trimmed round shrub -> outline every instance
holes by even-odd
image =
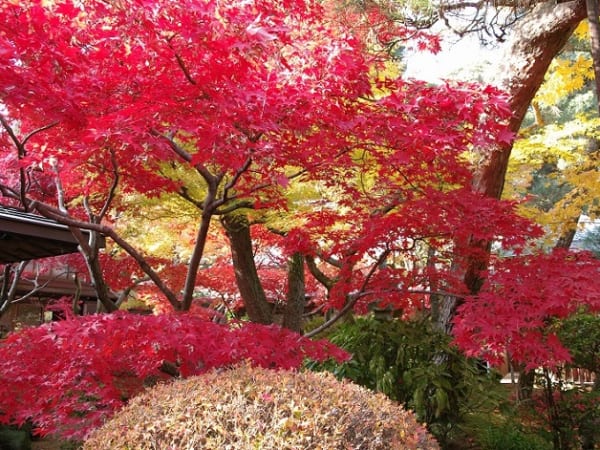
[[[156,386],[135,398],[102,427],[94,432],[84,445],[85,450],[144,449],[223,449],[242,450],[249,449],[306,450],[311,449],[420,450],[439,449],[437,442],[416,419],[414,415],[386,397],[349,382],[341,381],[327,373],[279,371],[241,366],[230,370],[216,370],[203,375]]]

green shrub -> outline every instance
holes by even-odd
[[[324,364],[311,363],[307,366],[313,370],[329,370],[340,378],[347,378],[365,387],[385,394],[415,412],[419,420],[427,423],[430,430],[442,444],[461,434],[460,428],[465,416],[474,413],[486,413],[491,411],[503,397],[497,376],[489,374],[474,361],[463,356],[456,348],[452,347],[448,336],[433,329],[427,319],[409,321],[397,320],[379,320],[372,316],[358,318],[353,322],[340,325],[327,337],[334,343],[352,354],[352,359],[342,364],[328,362]]]
[[[133,450],[158,449],[278,449],[363,449],[382,450],[439,449],[437,443],[416,420],[413,414],[381,394],[376,394],[352,383],[339,381],[330,374],[305,372],[274,371],[244,366],[230,370],[215,371],[199,376],[160,385],[135,398],[123,409],[87,440],[83,448],[89,450],[129,449]]]
[[[0,426],[0,449],[5,450],[30,450],[31,446],[30,436],[27,430],[22,430],[7,426]]]
[[[580,312],[558,322],[555,325],[555,330],[562,343],[567,348],[572,357],[572,367],[583,368],[597,375],[600,370],[600,316],[593,314]],[[596,388],[600,389],[600,384],[597,384]]]
[[[555,321],[549,329],[559,337],[561,342],[569,351],[572,361],[563,368],[542,368],[537,375],[537,383],[540,389],[532,395],[533,416],[541,423],[541,427],[549,431],[555,448],[597,448],[600,440],[600,317],[582,310],[567,318]],[[573,385],[566,377],[567,368],[583,368],[593,373],[596,379],[592,386]]]
[[[489,425],[479,430],[477,434],[477,440],[482,450],[548,450],[552,449],[552,445],[541,437],[535,434],[526,432],[513,424],[511,425],[504,424],[499,426]]]

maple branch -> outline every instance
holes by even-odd
[[[18,283],[24,270],[31,261],[21,261],[14,270],[14,276],[9,286],[10,272],[13,272],[13,264],[7,264],[4,269],[4,276],[2,284],[2,294],[0,297],[0,317],[4,313],[10,304],[14,303],[18,286]]]
[[[14,131],[10,125],[2,114],[0,114],[0,122],[7,133],[13,142],[18,151],[19,157],[25,156],[25,152],[24,145],[18,138],[14,132]]]
[[[235,185],[239,180],[242,175],[246,172],[252,163],[252,158],[248,157],[242,166],[238,169],[234,175],[225,185],[223,189],[223,195],[219,200],[215,200],[212,205],[215,210],[224,204],[230,201],[238,199],[236,195],[230,197],[229,192]],[[244,207],[239,202],[233,205],[218,212],[218,214],[226,214],[242,207]],[[249,205],[250,208],[253,205],[248,201],[246,202],[240,202],[245,205]],[[219,178],[219,183],[223,179],[224,175],[223,173]]]
[[[8,286],[11,272],[12,268],[12,264],[9,263],[5,265],[3,269],[2,282],[0,289],[0,302],[8,296],[9,287]],[[2,303],[0,304],[0,314],[2,310]]]
[[[242,167],[237,170],[233,178],[228,182],[224,188],[224,194],[222,198],[214,204],[216,208],[229,201],[236,200],[240,197],[236,195],[229,196],[228,191],[232,189],[239,179],[249,168],[253,161],[251,157],[248,157]],[[294,173],[286,176],[288,180],[293,180],[312,170],[325,164],[323,161],[319,163],[316,163],[309,167],[301,169]],[[216,214],[226,214],[242,207],[253,208],[253,203],[248,201],[246,202],[238,203],[222,210],[215,211]],[[266,182],[255,186],[251,189],[247,191],[247,194],[252,194],[273,185],[271,182]],[[349,147],[340,151],[334,158],[334,160],[352,150],[353,148]]]
[[[382,252],[382,253],[374,264],[373,264],[365,278],[358,292],[347,296],[348,300],[342,309],[333,317],[318,327],[305,334],[306,337],[312,337],[322,332],[334,324],[349,312],[363,295],[363,293],[371,278],[375,273],[380,265],[391,252],[388,248]]]
[[[0,184],[0,193],[2,193],[2,196],[13,199],[18,200],[19,198],[19,193],[14,189],[6,185],[2,184]]]
[[[36,278],[33,282],[35,286],[26,294],[12,301],[12,303],[16,303],[23,302],[49,285],[53,281],[59,278],[58,275],[49,279],[43,283],[39,284]],[[15,278],[14,286],[15,292],[19,281]]]
[[[286,176],[288,180],[292,180],[297,178],[317,168],[326,164],[326,162],[319,162],[305,168],[301,169],[294,173]],[[246,192],[250,193],[254,193],[273,185],[273,183],[269,182],[267,182],[260,184],[251,189]],[[334,160],[353,150],[353,147],[347,147],[344,149],[339,151],[333,158]],[[249,167],[252,161],[249,157],[250,161],[246,161],[245,165],[241,168],[241,172],[238,171],[240,177]],[[237,198],[237,196],[233,196],[228,198],[228,200],[233,200]],[[248,167],[243,167],[247,164],[248,162]]]
[[[0,113],[0,122],[17,149],[18,159],[21,159],[26,156],[26,151],[25,147],[27,143],[32,137],[41,132],[49,129],[55,126],[60,122],[56,121],[33,130],[24,137],[22,141],[19,140],[14,131],[4,116]],[[26,175],[24,168],[19,168],[20,176],[20,199],[22,204],[25,205],[25,200],[27,188]]]
[[[386,204],[371,211],[370,216],[371,218],[378,217],[382,217],[384,216],[395,208],[401,203],[404,198],[403,193],[399,192],[393,195],[387,196]]]
[[[97,240],[96,238],[97,232],[90,231],[90,235],[89,240],[87,243],[80,229],[71,227],[71,232],[80,240],[80,244],[85,251],[86,255],[88,254],[92,257],[92,253],[96,247]],[[94,220],[94,216],[89,203],[89,196],[85,195],[83,199],[83,205],[86,212],[92,223],[99,223]]]
[[[50,129],[59,124],[59,121],[56,121],[49,124],[36,129],[35,129],[27,134],[24,138],[22,142],[23,147],[25,146],[29,139],[40,132]]]
[[[197,85],[197,83],[192,77],[190,73],[181,56],[176,52],[174,52],[176,58],[178,63],[184,74],[186,79],[193,85]]]
[[[0,114],[0,122],[14,144],[17,150],[17,155],[19,160],[25,157],[26,153],[24,145],[18,138],[10,125],[6,120],[2,114]],[[25,170],[23,167],[19,167],[19,195],[18,197],[21,203],[21,204],[25,205],[27,187]]]
[[[135,288],[144,283],[152,280],[147,276],[142,277],[134,279],[131,284],[118,293],[115,303],[118,308],[124,302],[126,301],[130,294]]]
[[[192,204],[196,207],[202,211],[204,207],[202,202],[193,198],[189,193],[189,191],[187,187],[186,186],[182,186],[177,192],[177,194],[185,200]]]
[[[252,158],[248,157],[242,166],[238,169],[234,175],[231,180],[228,181],[224,187],[224,194],[223,198],[227,200],[227,195],[229,190],[233,188],[243,174],[243,173],[247,171],[252,163]]]
[[[306,255],[305,259],[309,270],[315,279],[321,283],[327,290],[329,292],[336,282],[331,278],[326,275],[319,269],[313,256]]]
[[[388,289],[381,289],[375,290],[363,291],[354,295],[360,298],[371,295],[402,292],[408,294],[433,295],[449,295],[456,296],[457,294],[445,291],[434,290],[424,289],[406,289],[402,290],[394,288]]]
[[[240,200],[224,208],[218,208],[214,210],[214,215],[226,215],[232,212],[242,208],[253,209],[254,203],[249,200]],[[229,199],[230,201],[233,199]]]
[[[116,191],[118,187],[120,181],[120,177],[118,169],[118,164],[114,150],[111,147],[110,151],[111,157],[110,159],[113,170],[112,171],[114,176],[109,191],[108,195],[101,209],[96,218],[98,221],[98,223],[104,218],[107,213],[110,206],[116,195]]]
[[[29,200],[28,205],[31,209],[35,209],[43,215],[69,227],[73,227],[95,231],[110,238],[127,253],[132,256],[143,272],[147,274],[152,281],[165,296],[174,308],[177,310],[181,309],[181,305],[175,294],[168,287],[154,270],[147,262],[143,255],[140,253],[111,228],[104,225],[81,221],[65,215],[60,210],[45,203],[34,200]]]
[[[166,39],[168,47],[172,50],[175,57],[179,66],[184,74],[185,77],[189,83],[195,86],[198,84],[193,78],[183,59],[179,54],[174,48],[172,44],[172,40],[176,37],[177,33],[175,33]]]
[[[65,198],[64,191],[61,180],[59,174],[57,161],[53,159],[49,162],[52,170],[55,174],[55,184],[57,191],[57,203],[60,211],[67,215],[67,210],[65,204]]]
[[[198,269],[204,252],[210,226],[211,219],[213,214],[212,210],[205,208],[201,216],[201,221],[196,238],[196,242],[188,267],[182,297],[182,308],[185,312],[190,309],[193,298],[193,293],[197,276]],[[210,193],[207,197],[206,203],[210,202]]]
[[[155,129],[151,129],[150,131],[152,135],[156,136],[161,137],[167,141],[173,151],[185,161],[192,164],[193,156],[182,147],[174,140],[173,135],[165,135],[159,132]],[[201,163],[197,163],[193,166],[200,174],[209,184],[214,182],[216,178],[208,169],[208,168]]]
[[[253,133],[249,130],[244,127],[240,124],[240,123],[237,122],[233,123],[234,128],[241,132],[247,137],[250,142],[254,143],[258,142],[263,135],[264,135],[264,131],[258,131],[255,133]]]
[[[182,147],[174,141],[173,136],[174,138],[174,133],[172,132],[167,135],[162,134],[157,129],[151,128],[150,132],[153,136],[160,137],[164,139],[169,143],[172,150],[179,156],[184,160],[190,164],[192,160],[192,155],[188,152]]]
[[[182,309],[186,311],[190,309],[193,298],[193,293],[197,276],[197,274],[207,241],[210,228],[210,223],[215,211],[215,201],[218,191],[218,187],[224,175],[213,176],[211,173],[204,177],[207,183],[208,191],[205,197],[202,207],[201,222],[196,237],[196,241],[188,267],[182,297]]]
[[[318,251],[316,253],[319,258],[324,261],[333,266],[337,268],[342,268],[342,262],[339,260],[331,256],[327,257],[322,253],[322,252]]]
[[[97,298],[105,309],[110,312],[116,311],[118,308],[110,298],[108,286],[106,284],[98,259],[99,248],[98,243],[98,232],[90,230],[88,240],[84,235],[80,227],[69,226],[69,230],[75,238],[86,263],[91,279],[97,294]],[[56,160],[52,160],[51,166],[56,175],[55,181],[57,192],[59,210],[64,216],[68,215],[65,199],[64,191],[58,169],[58,164]],[[83,203],[85,209],[92,223],[99,223],[100,219],[94,215],[90,206],[88,196],[84,196]]]

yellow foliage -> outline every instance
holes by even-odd
[[[544,83],[539,90],[534,101],[546,106],[552,106],[558,103],[559,100],[570,94],[583,88],[586,80],[590,80],[594,79],[593,65],[591,55],[587,52],[576,52],[575,57],[564,56],[555,58],[548,70]],[[589,39],[589,23],[584,19],[579,25],[573,33],[573,37],[580,42],[587,42]]]
[[[372,66],[369,74],[371,79],[373,98],[380,98],[386,96],[390,92],[385,88],[386,80],[395,80],[401,76],[401,68],[398,62],[387,60],[376,66]]]
[[[510,198],[523,198],[527,195],[534,196],[520,206],[520,213],[542,225],[547,231],[546,245],[554,245],[556,238],[575,228],[579,216],[584,212],[593,217],[598,216],[593,206],[600,197],[600,176],[597,170],[600,157],[595,147],[600,140],[600,118],[587,116],[580,114],[564,124],[552,124],[538,129],[536,133],[528,136],[523,136],[515,142],[507,175],[504,196]],[[548,187],[532,191],[536,174],[541,177]]]
[[[122,200],[122,205],[128,205],[119,216],[119,220],[115,224],[118,232],[128,239],[135,247],[141,249],[145,254],[157,257],[164,257],[184,261],[190,257],[193,245],[195,241],[201,213],[199,209],[175,194],[164,194],[157,198],[148,198],[140,195],[128,196]],[[211,252],[214,239],[211,239],[208,244]],[[222,241],[214,244],[217,249],[222,245]]]
[[[586,54],[581,53],[577,55],[575,59],[563,58],[558,58],[553,61],[550,67],[544,83],[540,88],[535,98],[541,105],[550,106],[557,104],[564,97],[583,88],[586,81],[594,78],[593,65],[590,57]]]
[[[590,53],[579,51],[555,58],[548,70],[544,83],[539,90],[534,101],[546,106],[552,106],[557,104],[559,100],[583,88],[586,81],[594,79],[593,65]],[[575,39],[581,42],[588,42],[589,38],[589,25],[587,21],[582,21],[576,29],[573,35]]]
[[[574,37],[581,41],[586,41],[589,37],[589,24],[587,20],[585,20],[580,22],[580,23],[576,29],[573,34]]]

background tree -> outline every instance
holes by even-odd
[[[371,28],[377,30],[397,23],[427,28],[442,20],[446,26],[461,35],[473,32],[496,41],[506,41],[499,49],[501,66],[494,70],[495,78],[489,81],[507,91],[512,115],[509,128],[514,135],[518,133],[528,108],[545,75],[552,60],[564,46],[574,29],[586,16],[586,4],[581,1],[562,2],[558,4],[550,2],[506,2],[499,5],[482,2],[476,4],[457,2],[443,2],[437,7],[428,3],[369,2],[364,10],[368,13],[374,5],[387,20],[370,21]],[[507,139],[499,142],[487,156],[480,156],[472,189],[494,198],[501,198],[513,142]],[[457,265],[456,270],[463,273],[464,282],[472,293],[476,293],[484,280],[483,272],[487,269],[491,242],[473,240],[465,244],[475,256],[465,266]],[[434,309],[437,326],[447,332],[451,330],[456,307],[464,301],[459,297],[449,296],[437,296],[432,300],[439,305]],[[381,43],[389,48],[399,44],[398,39],[387,39],[385,34],[377,33]]]
[[[592,221],[596,215],[596,193],[594,172],[597,165],[597,128],[596,97],[592,88],[592,81],[594,77],[587,39],[588,24],[582,23],[576,31],[568,46],[553,62],[544,82],[534,100],[519,137],[516,142],[509,168],[505,196],[509,198],[531,196],[523,205],[522,212],[544,226],[547,234],[544,246],[570,247],[580,218],[584,214]]]

